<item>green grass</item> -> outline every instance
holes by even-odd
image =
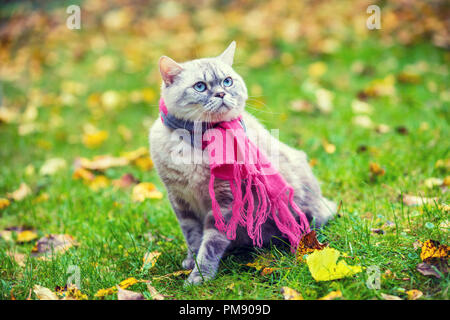
[[[260,250],[245,256],[233,255],[225,258],[215,279],[197,287],[183,287],[183,278],[174,278],[153,281],[154,287],[162,294],[175,299],[282,299],[280,288],[286,285],[300,292],[305,299],[317,299],[333,290],[341,290],[345,299],[365,299],[380,298],[382,293],[405,297],[405,291],[412,289],[422,290],[425,299],[448,299],[449,275],[439,279],[423,276],[415,270],[420,261],[420,250],[413,247],[413,242],[434,239],[448,244],[448,230],[439,225],[449,219],[441,205],[448,202],[448,194],[438,188],[427,189],[422,182],[429,177],[445,178],[450,172],[434,166],[438,159],[449,159],[448,53],[425,43],[407,47],[396,44],[388,46],[374,39],[350,43],[331,55],[314,56],[293,46],[279,44],[280,52],[291,52],[294,58],[293,65],[281,64],[278,56],[262,68],[246,68],[245,55],[238,55],[236,69],[243,74],[251,94],[255,85],[262,87],[262,94],[249,110],[269,128],[279,128],[282,142],[301,149],[318,162],[313,171],[322,183],[323,194],[342,205],[340,215],[319,232],[319,239],[354,258],[348,263],[379,267],[382,274],[380,290],[368,289],[365,283],[367,275],[365,271],[352,277],[334,281],[316,282],[312,277],[306,264],[298,264],[289,252],[273,248],[262,250],[274,254],[274,273],[264,276],[254,269],[245,266]],[[25,267],[19,267],[6,253],[9,249],[23,254],[31,251],[33,243],[17,244],[0,240],[0,299],[10,299],[11,288],[16,299],[25,299],[35,283],[52,289],[66,283],[68,266],[73,265],[80,267],[82,291],[92,298],[99,289],[113,286],[126,278],[149,279],[179,270],[187,248],[166,195],[163,200],[150,200],[139,204],[131,201],[130,191],[115,190],[111,187],[95,192],[82,183],[72,178],[72,161],[79,156],[90,157],[103,154],[115,155],[147,145],[149,124],[157,118],[158,81],[147,79],[149,72],[154,75],[156,60],[147,61],[139,72],[127,73],[119,45],[123,39],[117,36],[103,52],[86,52],[81,60],[74,60],[68,47],[56,46],[55,52],[60,56],[56,65],[43,65],[42,75],[27,86],[5,79],[2,84],[5,101],[24,110],[30,95],[28,88],[35,88],[42,93],[59,95],[61,82],[69,80],[86,84],[87,91],[76,96],[72,106],[49,102],[41,104],[36,122],[43,124],[42,130],[22,137],[18,133],[19,124],[0,124],[0,198],[18,188],[21,182],[25,182],[35,191],[33,195],[0,211],[0,229],[21,225],[34,227],[40,236],[52,233],[66,233],[75,237],[80,245],[50,261],[27,258]],[[390,132],[383,134],[353,125],[351,103],[372,80],[398,74],[405,66],[425,61],[429,67],[421,76],[419,84],[395,83],[395,96],[368,99],[374,110],[371,118],[374,123],[384,123],[392,127]],[[309,63],[323,61],[329,68],[317,84],[335,94],[334,109],[330,114],[293,112],[290,108],[290,101],[300,98],[315,100],[306,83],[309,78],[307,70]],[[157,93],[152,103],[127,103],[113,111],[86,107],[90,93],[114,90],[122,94],[149,86]],[[109,132],[109,138],[98,149],[88,149],[81,142],[83,127],[87,122]],[[106,170],[106,176],[112,179],[130,172],[143,181],[154,182],[160,190],[165,190],[155,171],[142,171],[133,166]],[[68,161],[68,168],[50,177],[41,177],[38,172],[45,160],[60,156]],[[115,57],[119,63],[118,69],[105,76],[98,76],[92,71],[97,58],[106,54]],[[435,206],[405,207],[398,198],[403,193],[439,198]],[[144,272],[140,270],[144,253],[154,250],[163,252],[154,268]],[[387,171],[385,175],[371,180],[369,162],[377,162]],[[133,136],[130,141],[124,141],[116,131],[119,124],[131,129]],[[365,75],[350,71],[355,61],[360,61],[372,70]],[[396,224],[381,235],[371,232],[371,228],[381,228],[388,220]],[[321,146],[324,139],[335,145],[336,152],[328,155]],[[37,204],[32,201],[41,193],[49,193],[49,200]],[[30,165],[35,166],[37,173],[26,175],[25,168]],[[402,135],[394,129],[400,126],[407,127],[408,135]],[[62,126],[53,126],[56,114],[63,119]],[[145,292],[145,286],[137,283],[131,290]],[[143,235],[150,232],[155,236],[154,241],[148,241]],[[357,152],[359,146],[367,146],[367,152]],[[431,83],[436,86],[435,92],[429,89]],[[117,299],[114,294],[105,299]],[[384,275],[389,269],[392,275]]]

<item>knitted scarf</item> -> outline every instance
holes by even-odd
[[[207,149],[209,159],[210,171],[209,192],[212,203],[212,209],[215,220],[215,226],[231,240],[235,240],[237,226],[246,227],[248,235],[253,241],[253,245],[262,246],[262,226],[269,217],[273,219],[277,227],[290,242],[292,250],[296,249],[302,236],[311,230],[306,216],[293,201],[294,190],[275,169],[267,158],[247,136],[245,132],[245,127],[241,118],[237,119],[210,124],[202,123],[202,149]],[[214,183],[216,178],[228,181],[233,197],[233,201],[231,205],[231,217],[227,223],[222,214],[220,206],[216,198]],[[161,97],[159,106],[162,122],[171,129],[187,129],[193,136],[195,124],[191,121],[181,120],[168,113],[167,108]],[[299,216],[299,224],[294,218],[292,210]],[[194,146],[193,137],[190,142]]]

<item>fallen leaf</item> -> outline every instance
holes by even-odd
[[[98,147],[108,138],[109,134],[108,132],[104,130],[100,130],[100,131],[89,133],[84,133],[82,139],[83,144],[87,147],[90,148],[96,148]]]
[[[404,194],[402,199],[404,204],[408,206],[417,206],[427,204],[434,204],[437,200],[437,198],[429,198],[418,196],[411,195],[407,194]]]
[[[304,100],[295,100],[291,102],[291,107],[289,108],[293,111],[298,112],[303,112],[310,113],[314,111],[314,107],[313,104],[308,101]]]
[[[148,252],[144,255],[143,260],[143,264],[141,267],[141,271],[143,270],[147,270],[154,267],[158,259],[161,254],[161,252],[157,251],[151,251],[153,252]]]
[[[117,187],[118,188],[123,188],[123,189],[131,187],[131,186],[137,184],[139,181],[131,174],[130,173],[122,175],[120,179],[113,180],[112,182],[113,186]]]
[[[165,275],[159,276],[157,276],[153,277],[153,280],[157,280],[166,279],[172,277],[176,277],[185,276],[189,275],[192,271],[193,270],[179,270],[181,271],[176,271]]]
[[[158,292],[151,284],[150,282],[147,282],[147,288],[153,300],[163,300],[166,298]]]
[[[333,291],[329,293],[323,297],[318,300],[333,300],[338,298],[342,298],[342,292],[339,290],[335,291]]]
[[[336,151],[336,147],[335,145],[330,143],[326,141],[324,141],[323,140],[322,145],[326,153],[327,152],[328,154],[332,154]]]
[[[435,270],[438,269],[434,266],[430,264],[423,262],[416,266],[416,270],[422,274],[426,276],[433,276],[439,279],[442,276]]]
[[[54,254],[61,254],[67,251],[73,246],[78,245],[72,236],[65,234],[51,234],[43,237],[39,239],[33,248],[31,254],[33,256],[43,260],[51,260]]]
[[[34,285],[33,290],[39,300],[59,300],[58,296],[54,292],[47,288],[43,287],[39,285]]]
[[[17,242],[21,243],[28,242],[29,242],[37,238],[38,237],[37,233],[31,230],[26,230],[19,232],[17,235]]]
[[[163,194],[159,191],[157,190],[155,185],[152,183],[146,182],[142,182],[133,187],[132,194],[132,200],[136,202],[142,202],[146,200],[147,199],[161,199],[163,198]]]
[[[392,295],[381,293],[382,298],[385,300],[403,300],[403,299],[397,296],[393,295]]]
[[[20,201],[22,200],[31,194],[32,192],[29,186],[25,183],[21,183],[21,184],[18,189],[11,193],[8,193],[7,196],[12,199],[16,201]]]
[[[437,186],[440,186],[444,184],[444,180],[442,179],[432,177],[430,178],[429,178],[424,181],[424,185],[428,188],[431,189]]]
[[[263,254],[256,257],[254,261],[246,264],[246,266],[255,268],[258,271],[269,266],[272,262],[274,258],[272,254],[270,253],[266,253],[268,254]]]
[[[439,241],[433,240],[426,240],[422,246],[422,250],[420,254],[420,259],[422,259],[422,261],[430,263],[433,259],[437,258],[438,259],[447,259],[448,257],[448,253],[450,249],[450,247],[444,244],[440,244]]]
[[[25,265],[24,261],[26,260],[26,255],[24,254],[15,252],[7,251],[7,255],[11,257],[20,267],[24,267]]]
[[[127,290],[120,288],[120,286],[116,285],[117,291],[118,300],[145,300],[144,296],[140,293]]]
[[[116,292],[117,292],[117,285],[106,289],[99,289],[95,295],[95,297],[103,297],[107,295],[110,295]],[[133,277],[132,277],[124,280],[119,283],[118,286],[123,289],[126,289],[131,286],[139,282],[139,280],[138,280]]]
[[[76,180],[80,179],[88,182],[94,180],[95,176],[92,172],[84,168],[77,168],[74,172],[72,177]]]
[[[147,171],[152,169],[154,164],[153,165],[153,161],[148,157],[143,157],[135,160],[134,162],[137,167],[144,171]]]
[[[92,181],[88,182],[88,184],[89,188],[96,192],[109,186],[110,182],[108,178],[107,177],[103,175],[98,175],[100,176],[96,176]]]
[[[268,267],[264,267],[261,272],[261,275],[264,276],[271,274],[274,272],[275,268]]]
[[[315,230],[313,230],[308,233],[304,235],[301,239],[297,248],[296,255],[296,256],[298,262],[303,262],[303,259],[305,255],[310,253],[316,250],[321,250],[329,244],[324,244],[320,243],[317,239],[317,236]]]
[[[406,291],[408,298],[408,300],[416,300],[423,296],[423,294],[420,290],[412,289],[413,290]]]
[[[304,300],[301,294],[299,293],[295,290],[288,287],[283,287],[281,288],[281,292],[283,295],[285,300]]]
[[[108,155],[95,156],[92,160],[85,158],[77,158],[75,161],[75,168],[83,168],[91,170],[96,170],[103,171],[109,168],[125,166],[129,164],[129,160],[125,158],[121,157],[115,157]]]
[[[370,171],[373,176],[383,176],[385,173],[385,169],[381,168],[379,164],[372,162],[369,165],[369,167]]]
[[[149,152],[147,148],[145,147],[141,147],[137,149],[132,151],[120,153],[122,154],[120,156],[127,159],[128,161],[132,162],[140,158],[149,156]]]
[[[64,287],[56,287],[55,291],[56,291],[57,296],[61,298],[61,300],[88,300],[88,296],[80,291],[74,284],[69,284],[69,286],[65,285]]]
[[[10,201],[9,200],[4,198],[0,198],[0,210],[5,208],[9,206],[10,205]]]
[[[45,162],[41,167],[39,173],[42,175],[53,175],[57,172],[66,168],[67,166],[66,160],[61,158],[53,158],[45,161]]]
[[[346,262],[342,260],[338,262],[337,261],[341,254],[338,250],[331,248],[327,247],[323,249],[315,251],[306,258],[306,261],[312,276],[317,281],[326,281],[338,279],[351,276],[362,271],[361,266],[349,266]]]

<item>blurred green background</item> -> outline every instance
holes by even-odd
[[[162,186],[150,162],[141,157],[129,165],[87,170],[99,179],[94,181],[75,175],[79,157],[91,159],[100,155],[118,156],[148,145],[148,128],[157,119],[160,78],[156,62],[162,54],[181,61],[220,54],[233,39],[238,43],[234,67],[246,80],[250,97],[247,110],[269,128],[280,128],[280,140],[305,151],[326,196],[341,204],[341,215],[320,233],[320,239],[351,255],[364,266],[375,264],[397,276],[384,279],[384,292],[401,295],[408,289],[421,289],[428,298],[447,298],[448,278],[430,280],[416,271],[420,250],[411,244],[431,238],[448,243],[449,127],[449,1],[294,1],[280,0],[258,1],[91,1],[2,1],[0,15],[0,197],[4,200],[0,210],[0,229],[29,228],[41,236],[51,233],[69,233],[79,241],[79,247],[50,262],[29,258],[34,241],[22,243],[0,240],[0,294],[3,299],[10,299],[14,288],[16,298],[27,298],[30,289],[37,283],[52,288],[64,285],[67,266],[73,263],[82,267],[84,290],[91,299],[99,289],[109,287],[131,276],[163,275],[180,269],[186,247]],[[229,258],[216,281],[202,288],[182,289],[179,279],[154,284],[162,293],[178,298],[282,298],[278,287],[286,285],[301,291],[305,298],[315,299],[334,289],[341,289],[345,298],[366,299],[381,296],[365,287],[363,275],[330,285],[314,282],[304,265],[297,266],[287,252],[276,261],[283,267],[267,278]],[[110,185],[124,174],[131,174],[139,181],[154,183],[164,199],[150,199],[143,202],[132,201],[131,192]],[[81,7],[81,30],[70,30],[66,25],[68,6],[73,4]],[[143,254],[151,249],[164,252],[155,268],[144,272],[140,269]],[[381,29],[369,30],[367,7],[375,4],[381,8]],[[401,201],[404,194],[430,199],[429,206]],[[23,182],[30,188],[23,200],[11,195]],[[10,252],[25,254],[24,266],[15,263]],[[150,231],[155,235],[155,241],[142,237]],[[383,229],[383,237],[371,229]]]

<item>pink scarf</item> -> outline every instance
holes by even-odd
[[[215,123],[212,130],[206,130],[202,139],[210,142],[205,145],[208,150],[210,170],[209,192],[212,203],[212,209],[215,220],[215,226],[231,240],[235,240],[237,226],[246,227],[249,236],[257,246],[262,247],[262,238],[261,229],[266,220],[271,217],[282,234],[288,238],[293,250],[296,249],[302,236],[311,230],[306,216],[293,201],[294,190],[275,169],[264,155],[248,138],[242,125],[242,120],[238,118],[230,121]],[[233,195],[233,201],[231,206],[232,214],[227,224],[222,214],[220,206],[216,199],[214,184],[216,178],[228,181]],[[165,119],[168,115],[167,109],[161,97],[159,106],[163,123],[167,125]],[[295,220],[291,210],[295,211],[299,218],[300,224]],[[230,146],[230,141],[234,141],[234,145]],[[256,205],[254,199],[258,200]]]

